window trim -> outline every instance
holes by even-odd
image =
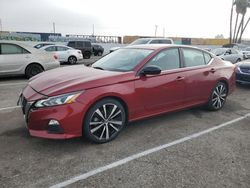
[[[214,59],[214,57],[210,54],[201,49],[192,48],[186,47],[180,47],[181,52],[183,60],[183,68],[196,68],[200,68],[205,67],[211,64]],[[190,66],[186,66],[185,60],[184,57],[183,49],[187,49],[199,51],[202,53],[204,61],[205,63],[205,58],[204,53],[205,53],[209,54],[211,58],[209,62],[204,64],[204,65],[191,66],[191,67]]]

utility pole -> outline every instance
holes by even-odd
[[[55,22],[53,22],[53,32],[55,36],[55,31],[56,33],[55,28]]]
[[[163,36],[165,39],[165,27],[163,27]]]
[[[95,30],[94,23],[92,26],[92,34],[94,37]]]
[[[157,31],[158,25],[155,25],[155,38],[157,34]]]

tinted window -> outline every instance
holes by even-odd
[[[204,56],[203,57],[203,52],[198,50],[193,49],[189,49],[183,48],[183,54],[186,67],[191,67],[196,66],[205,65]]]
[[[167,70],[176,69],[180,67],[179,52],[177,48],[173,49],[171,49],[165,50],[159,53],[152,59],[150,61],[146,66],[153,65],[160,67],[162,71]]]
[[[75,42],[72,41],[68,43],[68,46],[73,47],[75,47]]]
[[[54,46],[50,46],[52,47],[48,47],[44,50],[51,52],[56,51],[56,47]]]
[[[1,44],[1,54],[20,54],[29,53],[28,51],[19,46],[12,44]]]
[[[159,44],[160,42],[160,40],[153,40],[149,43],[152,44]]]
[[[57,46],[57,51],[66,51],[70,48],[60,46]]]
[[[85,42],[83,43],[85,43],[84,46],[87,47],[91,47],[91,43],[87,41]]]
[[[208,53],[203,52],[206,65],[207,64],[208,64],[212,58]]]
[[[163,44],[172,44],[172,41],[170,40],[160,40],[160,43]]]
[[[82,41],[77,41],[76,44],[77,49],[78,48],[82,48],[84,46]]]

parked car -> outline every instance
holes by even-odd
[[[24,89],[20,97],[20,101],[30,134],[37,137],[61,139],[83,136],[96,143],[102,143],[110,141],[116,137],[124,127],[126,123],[136,120],[199,105],[206,105],[209,110],[218,110],[222,108],[226,101],[227,96],[235,89],[235,65],[227,61],[223,61],[210,53],[200,49],[186,46],[162,45],[138,45],[127,47],[116,51],[107,55],[96,62],[90,67],[78,67],[80,66],[67,67],[43,73],[30,80],[28,84]]]
[[[29,78],[44,71],[51,69],[56,68],[60,66],[57,56],[50,53],[47,53],[43,51],[36,49],[31,46],[26,45],[22,43],[5,41],[7,42],[0,42],[0,76],[7,75],[26,75],[27,78]]]
[[[67,46],[61,45],[50,45],[39,48],[48,52],[52,52],[56,54],[58,56],[58,60],[61,62],[68,62],[70,64],[76,64],[78,60],[79,61],[83,59],[83,56],[81,50],[78,50]]]
[[[93,52],[94,55],[97,56],[102,56],[104,51],[104,48],[100,45],[96,44],[92,44]]]
[[[241,50],[247,47],[245,44],[237,43],[233,43],[229,44],[225,44],[221,47],[226,48],[233,48],[239,50]]]
[[[48,45],[56,45],[53,43],[49,43],[45,42],[43,43],[39,43],[34,46],[34,48],[40,49],[41,48]]]
[[[137,39],[128,45],[130,46],[135,45],[150,44],[174,44],[173,40],[168,38],[141,38]],[[112,47],[114,48],[110,48],[110,53],[114,51],[119,49],[121,47]]]
[[[231,62],[232,63],[236,63],[241,61],[245,58],[243,58],[243,54],[239,51],[235,49],[231,48],[217,48],[210,51],[213,53],[217,56],[221,58],[222,60],[226,60]]]
[[[244,59],[250,59],[250,47],[248,47],[244,49],[241,51],[243,53]]]
[[[242,84],[250,84],[250,60],[247,60],[243,61],[239,63],[236,64],[237,67],[236,72],[236,82]]]
[[[85,59],[89,59],[91,57],[92,51],[92,46],[90,41],[86,40],[83,40],[79,41],[69,41],[67,44],[67,46],[77,49],[82,51],[83,57]]]

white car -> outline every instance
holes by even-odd
[[[128,45],[130,46],[135,45],[150,44],[174,44],[173,40],[169,38],[141,38],[137,39]],[[110,48],[110,53],[119,49],[121,48],[119,47],[114,47]]]
[[[78,60],[79,61],[83,59],[83,55],[81,51],[67,46],[61,45],[48,45],[41,48],[39,48],[48,52],[52,52],[56,54],[57,55],[60,62],[68,62],[70,64],[76,64]]]
[[[20,42],[4,41],[0,41],[0,76],[19,75],[26,75],[27,78],[29,78],[44,71],[55,68],[60,67],[60,63],[55,55],[51,53],[47,53],[43,51],[36,49],[31,46],[26,45]]]
[[[243,54],[239,51],[237,49],[231,48],[215,48],[217,49],[213,49],[211,52],[222,59],[223,60],[229,61],[234,64],[235,63],[237,63],[243,60],[244,58],[243,59]]]
[[[243,50],[242,51],[243,54],[245,59],[250,59],[250,47],[248,47]]]

